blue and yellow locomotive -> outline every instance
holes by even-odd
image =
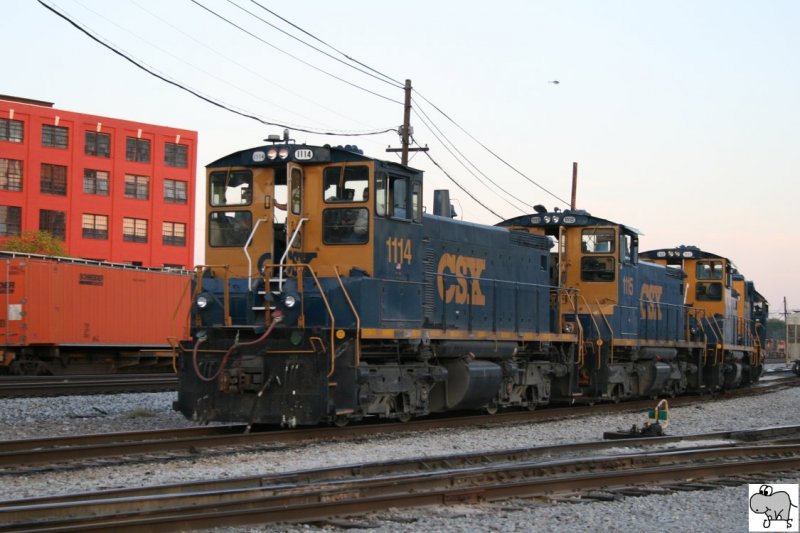
[[[195,420],[297,425],[346,422],[371,417],[405,420],[435,412],[512,407],[531,408],[553,402],[591,402],[719,388],[732,382],[707,378],[718,358],[709,353],[706,314],[686,302],[685,273],[679,268],[638,260],[638,231],[579,211],[535,213],[490,226],[454,220],[447,200],[432,214],[423,213],[423,175],[412,168],[363,156],[355,147],[306,146],[275,139],[273,144],[237,152],[208,165],[207,265],[198,267],[193,294],[192,341],[181,345],[177,409]],[[740,382],[755,378],[756,372],[740,367]]]

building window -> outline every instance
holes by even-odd
[[[165,157],[164,162],[165,166],[185,168],[188,166],[188,146],[186,145],[171,143],[165,143]]]
[[[63,241],[65,238],[65,212],[61,211],[44,210],[40,210],[39,225],[39,230],[46,231]]]
[[[59,195],[66,195],[67,183],[67,166],[47,164],[42,163],[41,168],[40,192],[45,193]]]
[[[106,215],[86,214],[82,214],[82,235],[84,238],[91,239],[108,240],[108,218]]]
[[[23,140],[24,123],[21,121],[9,119],[0,119],[0,141],[6,141],[10,142],[21,143]]]
[[[19,236],[21,232],[21,207],[7,206],[0,206],[0,236]]]
[[[147,200],[149,197],[149,177],[145,176],[129,175],[125,175],[125,191],[124,195],[126,198],[141,199]]]
[[[109,158],[110,156],[110,134],[89,131],[85,131],[85,154],[93,156]]]
[[[164,201],[168,203],[178,203],[183,204],[187,203],[187,183],[184,181],[165,179],[164,184]]]
[[[23,162],[24,161],[0,158],[0,190],[15,191],[22,191],[22,184]]]
[[[129,242],[147,243],[147,220],[130,218],[123,218],[123,240]]]
[[[165,245],[182,246],[186,246],[186,226],[184,223],[170,222],[162,222],[162,243]]]
[[[146,139],[139,139],[130,137],[126,137],[126,160],[130,161],[148,163],[150,162],[150,141]]]
[[[68,148],[68,128],[51,125],[43,125],[42,130],[42,146],[60,148]]]
[[[106,196],[109,194],[109,173],[105,171],[86,169],[84,170],[83,193]]]

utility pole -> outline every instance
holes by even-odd
[[[571,199],[570,209],[574,211],[576,208],[577,178],[578,178],[578,162],[573,162],[572,184]]]
[[[409,152],[429,151],[427,147],[422,147],[412,148],[409,146],[411,137],[413,130],[410,125],[411,105],[411,80],[405,80],[404,93],[405,93],[403,123],[399,128],[399,132],[401,139],[401,148],[395,148],[387,147],[386,152],[401,152],[401,164],[408,165],[408,156]]]
[[[789,363],[789,353],[788,316],[787,303],[785,295],[783,301],[783,305],[784,309],[783,313],[784,319],[785,332],[784,343],[785,363],[788,367]]]

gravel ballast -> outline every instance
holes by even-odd
[[[160,462],[141,462],[122,465],[56,469],[46,472],[7,474],[0,475],[0,500],[136,486],[167,484],[206,478],[247,476],[327,466],[408,458],[600,440],[604,431],[623,429],[645,422],[645,413],[623,413],[499,428],[452,429],[400,436],[379,435],[364,441],[319,443],[283,451],[257,451]],[[353,519],[352,523],[378,531],[593,531],[639,531],[656,528],[660,531],[748,531],[748,486],[712,490],[625,498],[616,502],[543,504],[521,499],[493,504],[445,506],[422,509],[391,510]],[[0,440],[53,436],[186,427],[193,425],[171,409],[174,393],[143,393],[122,395],[0,400]],[[797,407],[800,403],[800,387],[770,393],[728,400],[711,401],[671,410],[670,436],[797,424]],[[278,528],[289,531],[335,530],[341,527],[329,524],[324,526],[294,525]],[[798,483],[798,479],[779,480],[766,476],[754,476],[750,483]],[[260,531],[277,529],[273,527],[236,528],[236,531]],[[215,531],[235,531],[222,528]]]

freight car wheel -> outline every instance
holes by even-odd
[[[39,361],[24,359],[20,360],[16,360],[10,364],[10,374],[24,376],[40,376],[53,375],[46,363]]]
[[[613,388],[610,399],[612,403],[616,404],[620,403],[621,399],[621,394],[620,385],[615,385]]]

